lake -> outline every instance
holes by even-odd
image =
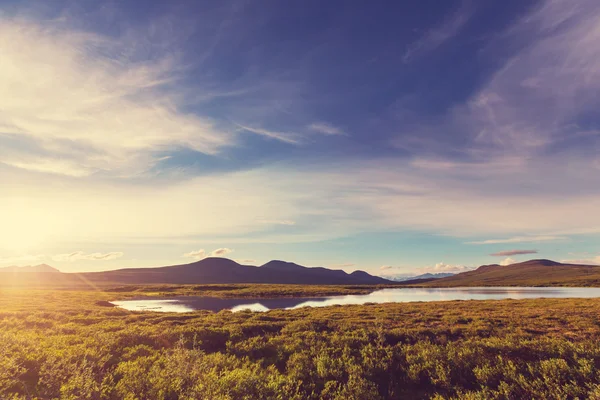
[[[113,305],[132,311],[181,312],[189,312],[199,310],[219,311],[226,309],[235,312],[245,310],[257,311],[261,312],[273,309],[293,309],[303,307],[322,307],[336,305],[355,305],[371,303],[416,302],[460,300],[489,300],[512,299],[553,298],[591,298],[600,297],[600,288],[532,287],[463,287],[461,288],[403,288],[378,290],[366,295],[344,295],[309,298],[276,298],[256,299],[222,298],[195,296],[163,297],[147,297],[128,300],[112,301]]]

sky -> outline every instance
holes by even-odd
[[[273,1],[28,1],[0,0],[0,266],[47,263],[67,272],[182,264],[214,255],[257,266],[274,258],[349,271],[360,269],[378,275],[407,275],[429,272],[459,272],[485,264],[500,263],[504,265],[533,258],[600,264],[600,17],[598,0],[408,1],[399,2],[317,1],[287,2]]]

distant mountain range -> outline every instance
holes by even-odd
[[[438,287],[479,286],[591,286],[600,287],[600,266],[590,265],[565,264],[549,260],[539,259],[503,266],[495,264],[482,266],[475,270],[448,276],[444,274],[426,274],[410,277],[396,277],[394,281],[371,275],[363,271],[346,272],[341,270],[333,270],[321,267],[305,267],[294,263],[276,260],[271,261],[261,266],[242,265],[230,259],[212,257],[188,264],[153,268],[133,268],[99,272],[77,273],[62,273],[47,264],[33,266],[0,268],[0,287],[9,285],[24,286],[82,287],[104,287],[134,284],[207,284],[234,283],[328,285],[394,284],[393,283],[419,286]]]
[[[600,287],[600,266],[594,265],[565,264],[545,259],[536,259],[504,266],[494,264],[481,266],[475,270],[461,273],[448,277],[426,282],[419,282],[419,286],[449,287],[466,286],[589,286]]]
[[[14,266],[4,267],[0,268],[0,272],[25,273],[44,273],[49,272],[56,273],[60,273],[60,271],[46,264],[38,264],[40,265],[28,266]]]
[[[432,279],[439,279],[449,277],[455,275],[454,273],[426,273],[421,275],[411,276],[401,275],[393,276],[389,276],[385,278],[398,282],[411,281],[415,280]]]
[[[48,284],[56,286],[91,285],[160,284],[208,284],[231,283],[246,283],[323,285],[330,284],[389,284],[393,282],[383,278],[371,275],[363,271],[355,271],[349,274],[341,270],[333,270],[321,267],[306,267],[293,263],[276,260],[271,261],[259,267],[240,264],[230,259],[211,257],[189,264],[152,268],[133,268],[99,272],[77,273],[61,273],[49,266],[25,267],[31,269],[29,274],[15,272],[23,272],[27,270],[10,268],[1,270],[5,276],[0,278],[0,284],[26,284],[30,282],[40,285]]]

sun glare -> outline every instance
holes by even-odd
[[[53,237],[57,236],[59,228],[55,222],[50,220],[51,216],[30,210],[29,212],[13,208],[9,208],[4,210],[0,215],[3,222],[4,229],[0,230],[0,248],[9,253],[18,253],[29,254],[29,252],[37,252],[40,247],[48,242]]]

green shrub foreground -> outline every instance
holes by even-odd
[[[455,398],[460,399],[600,399],[600,299],[568,299],[436,302],[333,307],[261,313],[202,312],[173,314],[131,312],[96,305],[96,301],[110,299],[115,293],[3,290],[0,294],[0,399],[399,399]]]

